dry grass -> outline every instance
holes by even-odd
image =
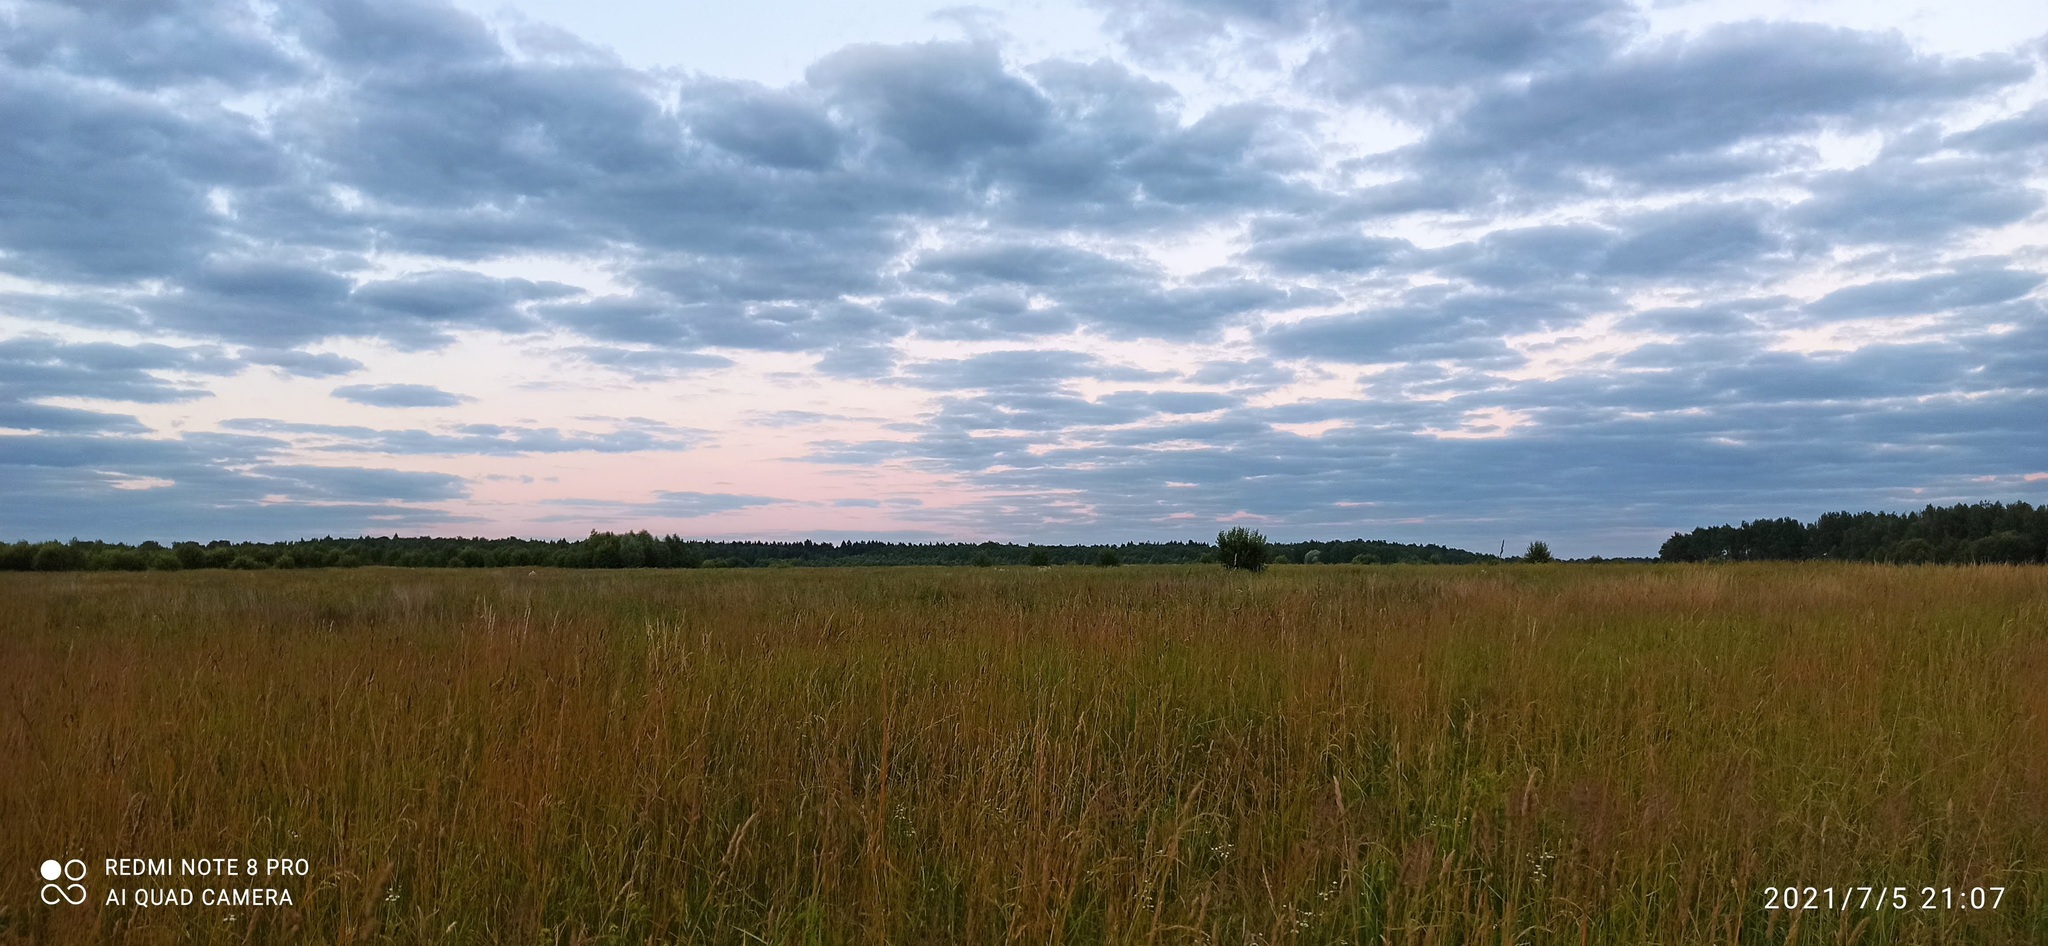
[[[2048,569],[1774,565],[1722,567],[1282,568],[1254,578],[1212,568],[777,570],[697,572],[354,572],[0,575],[0,865],[0,942],[1404,943],[2044,943],[2048,929]],[[114,855],[307,857],[295,908],[42,907],[31,872],[46,856],[90,861]],[[2007,886],[2000,911],[1764,911],[1765,886],[1925,886]]]

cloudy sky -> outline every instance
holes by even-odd
[[[2048,4],[1565,0],[1019,0],[967,7],[915,2],[288,2],[0,0],[0,538],[163,539],[375,533],[560,536],[627,527],[697,536],[1080,541],[1206,537],[1240,522],[1279,538],[1377,537],[1488,549],[1546,538],[1563,554],[1649,554],[1669,532],[1727,520],[1986,499],[2048,501]]]

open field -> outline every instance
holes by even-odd
[[[937,943],[2048,943],[2048,568],[1809,565],[1286,567],[1253,577],[1212,568],[776,569],[664,572],[405,571],[0,575],[0,892],[0,942]],[[186,878],[103,878],[105,858],[306,858],[290,907],[105,906],[109,888],[213,886]],[[1908,907],[1767,911],[1768,887],[1907,887]],[[43,906],[34,867],[48,857],[90,863],[85,905]],[[2005,887],[1998,908],[1966,909],[1969,889]],[[1954,908],[1921,909],[1928,886],[1963,895]]]

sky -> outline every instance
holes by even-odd
[[[778,0],[735,3],[0,0],[0,539],[264,539],[365,534],[579,537],[597,528],[699,537],[1093,542],[1202,539],[1239,524],[1284,540],[1364,537],[1495,550],[1543,538],[1561,555],[1650,555],[1671,532],[1746,519],[1990,500],[2048,502],[2048,4],[1564,0],[1004,0],[986,5]]]

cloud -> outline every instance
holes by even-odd
[[[0,427],[13,502],[0,525],[40,534],[129,529],[440,529],[474,512],[461,476],[421,472],[444,458],[717,452],[720,464],[798,429],[819,437],[806,461],[854,477],[901,469],[948,483],[946,503],[864,506],[932,535],[1175,535],[1242,510],[1286,531],[1371,531],[1492,546],[1510,526],[1621,544],[1706,521],[1968,494],[1972,478],[2048,468],[2027,425],[2048,385],[2039,255],[2029,247],[2048,135],[2031,52],[1937,56],[1906,35],[1774,19],[1654,35],[1641,7],[1612,0],[1363,4],[1325,0],[1103,0],[1123,47],[1094,61],[1025,60],[1001,39],[846,47],[784,86],[642,69],[551,27],[486,23],[443,2],[61,4],[21,0],[0,50]],[[630,389],[683,412],[712,394],[772,384],[756,420],[704,431],[672,417],[391,427],[362,421],[368,408],[437,405],[505,418],[465,373],[533,379],[563,400]],[[562,507],[581,516],[692,518],[818,501],[687,490],[648,500]],[[332,389],[336,397],[212,426],[186,410],[254,367],[252,383]],[[449,374],[404,385],[361,383],[392,356],[440,352]]]
[[[685,87],[678,97],[692,133],[741,159],[776,168],[818,171],[835,164],[847,142],[822,105],[790,92],[737,83],[707,82]]]
[[[768,497],[740,494],[706,493],[690,491],[657,491],[651,500],[638,502],[613,500],[564,498],[546,501],[547,506],[576,508],[578,512],[553,515],[537,520],[542,522],[627,521],[650,518],[671,519],[690,519],[757,507],[783,504],[789,501]]]
[[[47,430],[34,435],[0,435],[0,472],[9,482],[11,502],[0,505],[0,535],[39,539],[88,535],[118,540],[205,535],[252,539],[432,528],[464,518],[427,504],[462,500],[468,491],[462,478],[443,473],[281,462],[286,442],[263,436],[194,433],[165,438],[90,435]],[[122,488],[138,482],[153,484],[149,489]]]
[[[353,373],[366,367],[360,361],[333,353],[310,353],[298,350],[257,348],[245,348],[239,354],[239,358],[247,363],[274,367],[289,375],[308,378],[329,378]]]
[[[413,384],[359,384],[337,387],[332,392],[334,397],[364,405],[393,408],[438,407],[452,407],[475,400],[471,397],[451,393],[429,385]]]
[[[2024,183],[2024,171],[2008,163],[1971,158],[1939,157],[1920,160],[1881,160],[1860,168],[1818,175],[1809,186],[1814,196],[1791,209],[1791,220],[1840,242],[1856,244],[1891,243],[1922,244],[1963,230],[2006,225],[2026,219],[2043,206],[2042,196]]]
[[[1807,314],[1824,318],[1857,318],[1933,314],[1955,309],[1989,305],[2017,299],[2038,287],[2046,277],[2038,273],[1992,267],[1904,279],[1885,280],[1838,289],[1805,306]]]
[[[1786,138],[1825,127],[1866,128],[1886,116],[2020,82],[2032,72],[2026,62],[2011,58],[1941,59],[1918,54],[1901,38],[1798,23],[1751,23],[1714,27],[1698,35],[1665,41],[1588,65],[1536,76],[1525,86],[1491,90],[1405,153],[1412,166],[1446,172],[1495,175],[1539,191],[1590,188],[1603,178],[1644,187],[1697,186],[1762,174],[1783,163]]]
[[[605,454],[688,450],[701,440],[704,433],[639,417],[615,421],[611,431],[566,431],[551,427],[538,428],[476,423],[455,425],[432,431],[420,429],[389,429],[240,417],[223,422],[223,428],[275,437],[308,451],[360,454],[386,454],[400,456],[509,456],[585,452]]]
[[[807,81],[871,125],[886,141],[923,160],[946,164],[994,148],[1027,146],[1042,133],[1051,107],[1035,88],[1006,71],[993,45],[936,42],[901,46],[861,45],[848,47],[819,61],[807,71]]]
[[[210,391],[194,380],[172,380],[163,374],[199,377],[234,374],[241,366],[217,348],[208,346],[176,347],[157,344],[125,345],[102,342],[68,342],[49,337],[27,336],[0,339],[0,424],[19,429],[133,429],[133,418],[34,403],[51,397],[161,404],[210,397]]]
[[[1199,61],[1233,53],[1269,67],[1279,63],[1259,48],[1277,41],[1307,39],[1313,51],[1299,73],[1308,85],[1346,96],[1376,96],[1474,84],[1600,54],[1627,38],[1639,24],[1633,6],[1611,0],[1457,0],[1431,3],[1365,4],[1326,0],[1283,0],[1274,4],[1232,0],[1102,0],[1122,40],[1142,57],[1171,61]]]

